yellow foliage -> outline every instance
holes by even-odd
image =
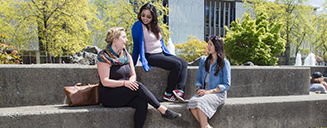
[[[0,33],[0,64],[19,64],[21,59],[20,60],[20,56],[18,54],[18,50],[11,46],[10,47],[7,43],[6,45],[5,39],[8,38],[5,34]]]
[[[184,59],[188,62],[192,62],[196,60],[198,58],[204,55],[207,55],[207,43],[205,41],[201,41],[195,36],[188,36],[188,38],[187,42],[183,42],[180,44],[175,44],[176,52],[177,56]]]
[[[93,26],[98,20],[96,16],[97,14],[96,6],[90,2],[92,0],[54,0],[56,1],[44,0],[7,0],[3,1],[0,1],[0,15],[7,18],[0,18],[0,24],[4,27],[0,27],[0,31],[7,34],[10,39],[7,43],[19,49],[31,49],[35,48],[34,44],[39,44],[38,47],[40,51],[45,51],[49,54],[56,56],[64,53],[75,53],[82,50],[85,47],[93,44],[92,36],[94,28]]]
[[[127,42],[126,47],[128,51],[132,52],[133,50],[133,41],[132,36],[131,29],[133,25],[138,19],[137,20],[137,15],[139,12],[139,10],[144,4],[149,2],[156,7],[159,25],[165,44],[167,45],[168,40],[171,33],[167,24],[163,23],[164,19],[164,15],[169,17],[168,12],[172,10],[167,6],[163,6],[163,0],[158,0],[154,1],[150,0],[128,0],[130,1],[122,0],[95,0],[95,2],[98,7],[98,11],[100,12],[100,16],[101,18],[99,24],[95,26],[100,26],[96,33],[100,33],[99,34],[96,39],[95,37],[96,42],[98,42],[97,46],[101,48],[104,48],[107,44],[104,40],[105,37],[108,29],[115,26],[123,27],[125,28],[127,37],[129,41]]]

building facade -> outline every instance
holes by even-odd
[[[210,35],[218,35],[225,38],[226,31],[224,26],[230,27],[230,23],[238,18],[242,18],[242,16],[247,9],[243,8],[244,4],[241,0],[169,0],[168,3],[169,7],[172,11],[169,14],[169,27],[172,34],[170,35],[172,42],[176,44],[188,41],[187,40],[188,36],[196,36],[198,39],[203,40]]]

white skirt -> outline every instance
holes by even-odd
[[[201,97],[200,97],[196,94],[192,97],[191,98],[188,103],[187,107],[188,109],[193,108],[191,109],[197,108],[201,109],[207,116],[210,119],[215,113],[219,105],[224,104],[227,97],[227,92],[225,92],[223,93],[208,94]]]

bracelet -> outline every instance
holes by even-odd
[[[200,88],[200,87],[199,85],[196,89],[196,93]]]
[[[125,86],[125,82],[126,80],[123,81],[123,86]]]

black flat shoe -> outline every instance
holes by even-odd
[[[169,109],[167,109],[165,113],[166,114],[162,114],[162,117],[169,119],[174,119],[182,116],[180,115],[182,114],[173,111]]]

